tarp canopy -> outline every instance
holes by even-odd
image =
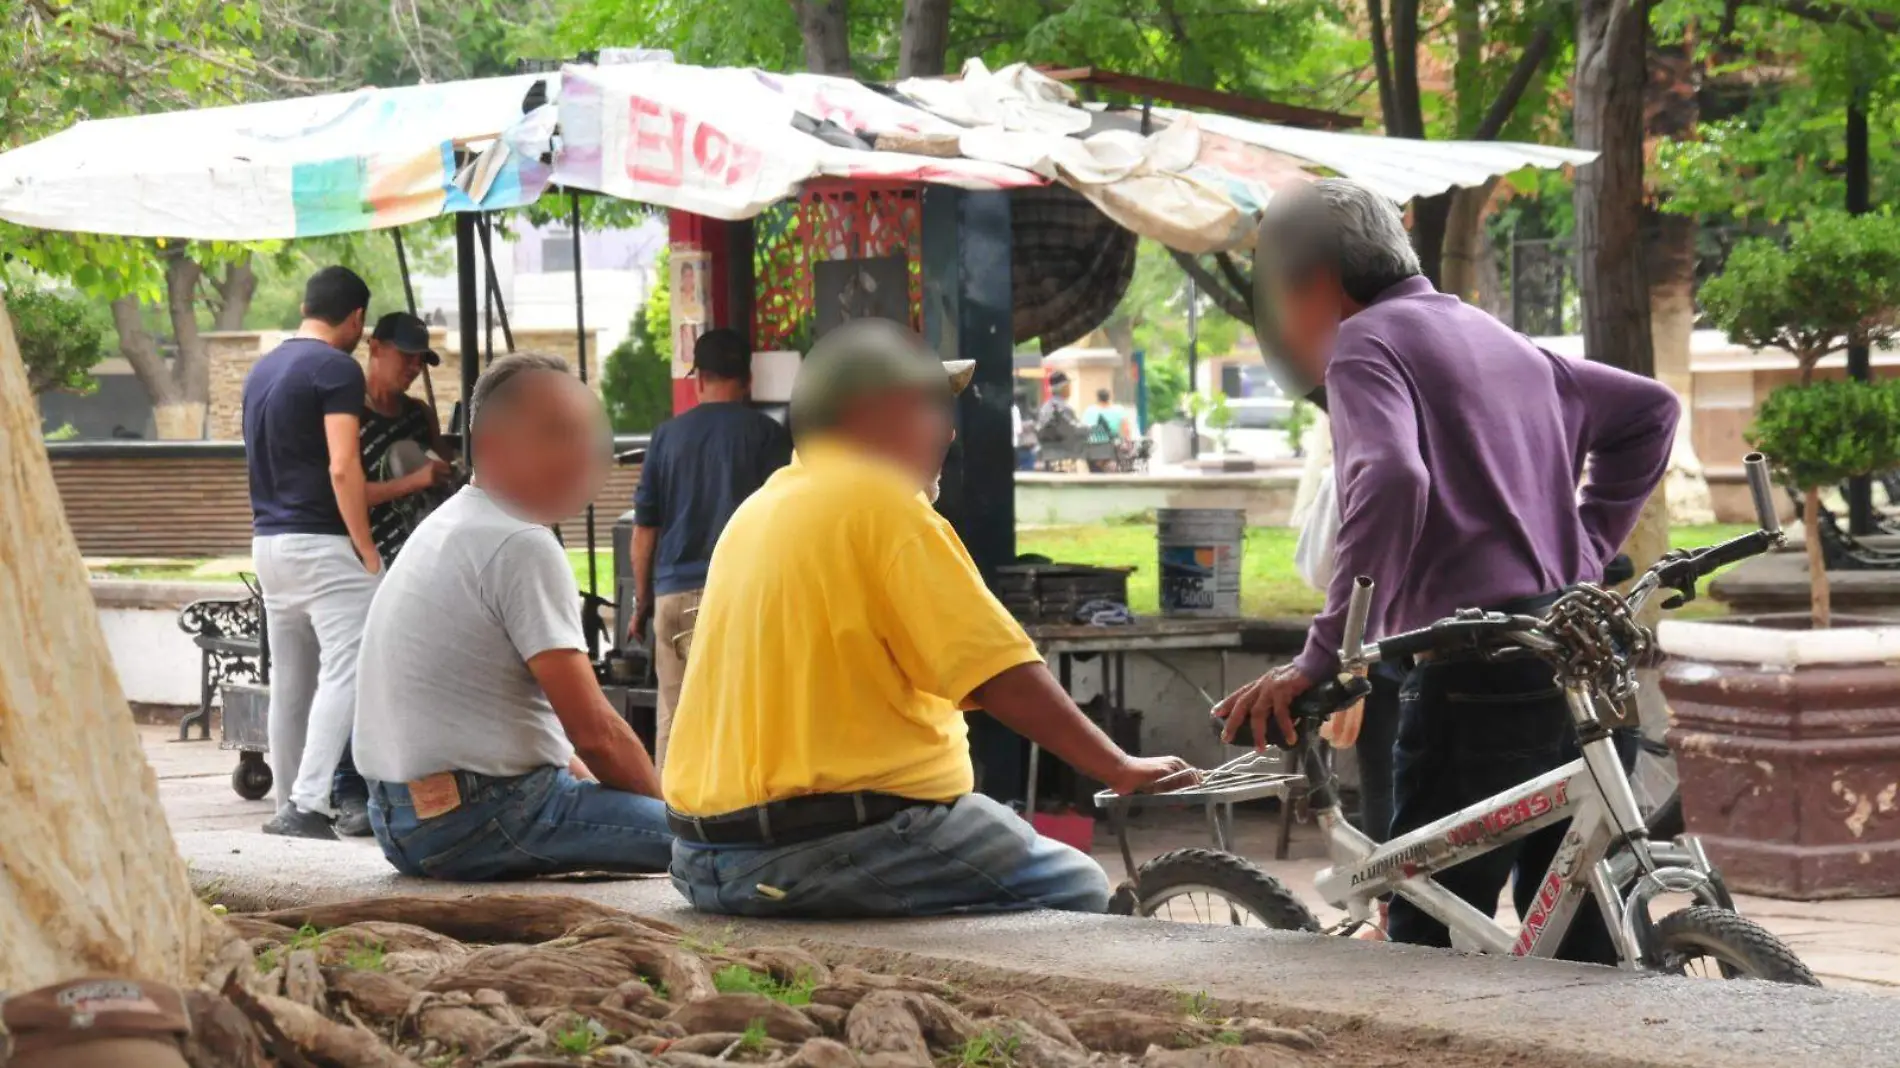
[[[523,99],[537,81],[559,82],[555,76],[529,75],[351,92],[85,122],[0,156],[0,218],[39,228],[146,237],[245,240],[309,237],[395,226],[450,212],[513,207],[533,202],[546,186],[548,167],[496,140],[506,131],[531,134],[551,113],[532,121],[523,115]],[[456,184],[455,149],[485,142],[490,152],[464,177],[481,195]]]
[[[536,74],[351,93],[89,122],[0,156],[0,218],[35,227],[136,236],[236,240],[302,237],[394,226],[449,212],[509,208],[534,202],[550,182],[724,219],[746,219],[818,178],[935,183],[973,189],[1012,189],[1055,183],[1073,190],[1122,227],[1186,253],[1250,247],[1256,215],[1278,189],[1328,173],[1359,180],[1400,202],[1519,170],[1588,162],[1593,153],[1527,144],[1419,141],[1317,131],[1160,107],[1141,122],[1133,113],[1082,105],[1068,86],[1020,64],[992,73],[973,60],[956,80],[908,80],[891,89],[830,76],[700,67],[649,59]],[[478,154],[457,171],[458,148]]]

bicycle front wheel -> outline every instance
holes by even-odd
[[[1817,987],[1821,985],[1813,974],[1784,943],[1763,927],[1728,910],[1696,905],[1664,916],[1655,926],[1660,969],[1670,973],[1724,979],[1748,979]]]
[[[1215,850],[1192,848],[1169,852],[1140,866],[1135,883],[1136,915],[1176,922],[1257,927],[1319,933],[1321,925],[1304,903],[1281,881],[1239,856]]]

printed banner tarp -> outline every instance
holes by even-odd
[[[546,146],[511,142],[501,136],[551,127],[551,113],[542,122],[523,118],[523,100],[536,81],[558,82],[556,75],[528,75],[346,93],[79,123],[56,135],[0,156],[0,218],[34,227],[132,236],[240,240],[309,237],[400,225],[452,211],[515,207],[535,200],[546,186],[548,169],[539,159]],[[485,142],[486,152],[456,184],[455,149]]]
[[[790,78],[739,68],[704,68],[662,63],[645,63],[606,67],[566,67],[560,103],[562,142],[554,173],[556,183],[727,220],[749,218],[771,204],[795,194],[802,182],[819,177],[928,182],[977,189],[1003,189],[1042,184],[1042,179],[1015,167],[981,161],[839,147],[794,127],[794,112],[819,101],[833,119],[899,130],[899,110],[913,114],[916,133],[936,128],[937,120],[848,80],[809,75]]]

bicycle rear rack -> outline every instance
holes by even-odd
[[[1233,805],[1272,797],[1287,805],[1294,790],[1305,788],[1307,780],[1303,773],[1278,771],[1279,758],[1262,753],[1250,752],[1205,772],[1202,782],[1190,787],[1165,792],[1124,795],[1105,790],[1094,795],[1095,805],[1106,811],[1131,883],[1135,881],[1138,871],[1128,837],[1128,814],[1137,808],[1161,805],[1172,807],[1203,806],[1214,846],[1223,852],[1236,853],[1232,841]]]

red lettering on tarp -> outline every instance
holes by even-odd
[[[719,128],[649,98],[629,97],[629,135],[625,165],[628,176],[637,182],[673,187],[689,184],[730,186],[749,179],[760,170],[763,157],[756,148],[736,142]],[[691,152],[687,151],[689,129]]]

